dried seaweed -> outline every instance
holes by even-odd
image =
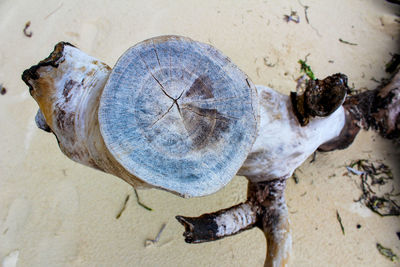
[[[399,260],[398,256],[394,253],[393,252],[390,248],[383,247],[380,243],[377,243],[376,246],[380,254],[386,257],[392,261],[393,262],[397,262]]]
[[[342,43],[354,46],[357,46],[358,44],[346,41],[340,38],[338,40]]]
[[[304,5],[299,1],[298,1],[301,6],[303,7],[304,11],[304,13],[307,24],[310,24],[307,11],[308,11],[309,6],[305,5]]]
[[[341,217],[337,209],[336,211],[336,216],[338,221],[340,225],[341,230],[343,234],[344,235],[345,235],[345,231],[344,226],[343,226]]]
[[[135,195],[137,200],[137,203],[144,208],[149,211],[152,211],[153,209],[140,202],[139,196],[136,189],[134,188]]]
[[[400,207],[394,198],[400,195],[393,193],[394,188],[389,192],[384,192],[379,195],[376,191],[380,189],[380,186],[386,185],[389,181],[393,180],[393,175],[391,169],[386,165],[382,163],[376,163],[370,162],[367,160],[361,159],[351,163],[350,166],[346,167],[350,173],[360,176],[361,181],[360,184],[362,194],[357,201],[362,203],[374,212],[382,216],[400,216]]]
[[[28,23],[27,21],[23,30],[24,35],[30,38],[31,36],[32,38],[33,32],[31,31],[27,32],[29,31],[27,31],[31,24],[31,23],[29,20]]]
[[[127,204],[128,200],[129,202],[130,195],[127,195],[125,199],[124,203],[121,209],[118,214],[117,213],[116,219],[119,219],[126,208]]]
[[[313,26],[310,22],[308,15],[308,10],[310,7],[311,6],[303,5],[300,0],[298,0],[298,3],[303,7],[304,11],[304,13],[307,24],[309,24],[312,29],[316,32],[319,37],[323,37],[322,36],[318,30],[318,29]]]
[[[121,209],[118,214],[117,213],[116,219],[119,219],[124,211],[125,211],[127,204],[130,198],[130,195],[127,195],[125,199],[124,203]],[[136,189],[134,187],[134,192],[136,197],[137,203],[142,207],[149,211],[152,211],[153,209],[140,202],[140,199]]]

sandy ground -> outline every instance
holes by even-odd
[[[258,84],[264,84],[286,94],[295,88],[294,78],[300,75],[297,61],[309,54],[308,61],[319,79],[339,71],[348,75],[350,84],[358,88],[375,88],[377,83],[371,80],[388,76],[382,71],[392,52],[399,51],[399,24],[396,20],[397,7],[380,0],[354,0],[320,1],[302,0],[302,4],[309,6],[308,15],[310,25],[306,22],[304,10],[299,1],[103,1],[29,1],[1,0],[0,5],[0,81],[7,90],[6,95],[0,95],[0,262],[7,266],[59,266],[262,266],[266,247],[263,234],[257,228],[216,242],[194,245],[186,244],[182,236],[183,228],[174,218],[176,214],[193,216],[227,207],[244,200],[246,195],[246,179],[237,176],[226,188],[211,196],[187,200],[159,190],[139,190],[142,201],[155,210],[150,212],[137,205],[131,187],[117,178],[77,164],[65,157],[59,150],[54,137],[36,128],[34,121],[37,106],[20,78],[22,71],[47,56],[58,41],[68,41],[112,66],[127,48],[142,40],[158,35],[179,34],[214,45],[227,55]],[[290,180],[286,191],[291,219],[293,238],[292,266],[397,266],[377,252],[375,245],[378,241],[400,255],[400,241],[396,234],[400,229],[400,219],[395,217],[382,218],[353,201],[361,194],[355,177],[343,176],[345,165],[356,159],[365,158],[384,161],[393,168],[398,189],[400,176],[400,149],[370,132],[360,134],[351,148],[344,151],[317,155],[316,162],[303,164],[298,172],[299,184]],[[155,237],[163,223],[167,224],[158,243],[148,247],[144,246],[146,239]],[[300,23],[286,23],[283,19],[284,14],[290,14],[291,10],[298,11]],[[126,209],[119,219],[115,219],[127,195],[132,194]],[[31,21],[32,38],[24,37],[22,30],[27,21]],[[340,212],[346,234],[342,234],[336,218],[336,209]],[[358,45],[350,45],[339,42],[339,38]],[[264,59],[275,66],[269,67],[264,64]]]

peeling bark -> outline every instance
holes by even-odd
[[[214,213],[204,214],[198,217],[192,217],[176,216],[176,218],[185,228],[184,234],[186,243],[199,243],[217,240],[227,236],[234,235],[242,231],[253,227],[257,220],[257,208],[247,201],[245,202],[227,209],[220,210]]]
[[[281,178],[262,182],[249,182],[248,196],[247,201],[238,205],[212,213],[202,215],[198,217],[192,217],[176,216],[176,218],[185,228],[184,234],[186,243],[201,243],[216,240],[239,233],[245,230],[250,229],[256,226],[262,230],[266,236],[268,249],[265,262],[265,266],[285,266],[287,263],[291,246],[291,238],[289,228],[288,212],[284,197],[284,191],[286,184],[286,179]],[[251,181],[251,177],[247,177]]]

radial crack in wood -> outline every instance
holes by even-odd
[[[178,36],[161,36],[144,41],[130,48],[118,61],[113,70],[103,63],[67,43],[59,43],[49,57],[24,72],[23,78],[40,108],[37,118],[38,127],[55,133],[62,151],[73,160],[120,177],[132,185],[160,188],[184,197],[202,196],[216,192],[229,182],[243,163],[257,135],[258,123],[258,112],[256,88],[244,73],[220,52],[211,46]],[[200,99],[216,100],[209,103],[195,104]],[[192,111],[183,108],[190,103]],[[236,120],[227,117],[241,118]]]

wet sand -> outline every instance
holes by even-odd
[[[266,246],[263,233],[256,228],[216,242],[193,245],[186,244],[182,236],[183,228],[174,218],[176,214],[194,216],[231,206],[246,199],[246,179],[236,176],[227,187],[211,196],[187,200],[159,190],[139,190],[141,201],[155,210],[149,212],[137,204],[132,188],[122,180],[78,164],[65,157],[60,151],[54,136],[37,129],[33,120],[38,108],[20,77],[23,71],[48,55],[58,41],[67,41],[112,66],[125,50],[140,41],[158,35],[177,34],[214,45],[230,58],[257,84],[267,85],[285,94],[295,90],[296,83],[294,79],[300,76],[298,60],[305,58],[319,79],[339,71],[348,75],[349,83],[357,89],[365,88],[372,89],[379,85],[373,80],[388,76],[384,71],[385,64],[391,59],[390,53],[399,52],[400,24],[396,21],[399,8],[384,1],[345,1],[159,1],[1,1],[0,6],[0,81],[7,90],[6,95],[0,95],[1,146],[0,157],[0,261],[13,265],[13,260],[20,266],[263,266]],[[346,172],[345,165],[360,158],[383,161],[393,169],[396,187],[400,190],[400,148],[370,132],[361,132],[350,149],[329,153],[318,153],[315,162],[306,161],[297,172],[299,183],[289,180],[286,192],[291,220],[293,243],[291,266],[397,266],[377,252],[376,245],[377,241],[400,255],[400,241],[396,234],[400,229],[400,219],[396,217],[380,217],[361,205],[354,202],[361,194],[356,176],[342,176]],[[145,240],[155,238],[163,223],[167,223],[158,243],[145,247]],[[285,22],[282,16],[296,10],[301,23]],[[127,194],[132,194],[125,210],[119,219],[115,218],[122,206]],[[23,29],[27,21],[32,22],[27,31],[33,33],[31,38],[24,36]],[[335,212],[340,213],[346,234],[342,234]],[[300,3],[308,6],[306,22],[304,9]],[[340,39],[356,44],[352,45],[341,43]]]

